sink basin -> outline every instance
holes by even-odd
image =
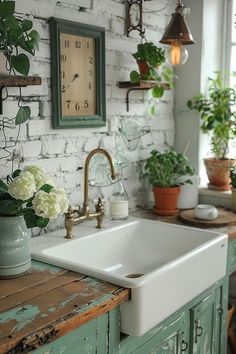
[[[121,305],[121,329],[123,333],[136,336],[140,336],[162,321],[224,276],[226,272],[227,246],[228,235],[211,231],[141,219],[131,218],[127,221],[105,221],[106,227],[101,230],[96,230],[92,221],[74,227],[74,240],[65,240],[65,230],[59,230],[40,237],[32,237],[32,258],[79,272],[125,287],[131,288],[131,300]]]

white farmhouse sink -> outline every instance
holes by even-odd
[[[32,239],[32,258],[86,274],[122,286],[131,288],[131,300],[121,305],[121,329],[123,333],[136,336],[140,336],[173,313],[224,276],[226,271],[227,243],[227,236],[211,231],[141,219],[131,218],[126,222],[105,221],[106,227],[102,230],[96,230],[92,221],[74,227],[74,239],[70,240],[65,239],[65,230],[60,230]]]

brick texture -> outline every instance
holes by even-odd
[[[39,31],[41,38],[40,48],[35,57],[31,58],[31,70],[30,74],[42,76],[42,85],[38,87],[27,87],[22,89],[23,103],[31,106],[32,116],[30,122],[21,128],[20,140],[16,148],[16,157],[13,168],[22,167],[33,163],[41,166],[56,179],[57,183],[62,185],[68,193],[71,204],[81,204],[83,197],[83,163],[89,151],[99,146],[105,147],[113,156],[119,150],[129,159],[130,163],[124,174],[124,183],[129,195],[129,203],[131,211],[152,201],[152,194],[148,185],[140,180],[140,163],[146,159],[153,148],[164,150],[166,146],[173,144],[175,131],[173,113],[173,91],[166,92],[162,100],[157,104],[155,117],[147,117],[147,102],[149,98],[149,94],[145,92],[131,92],[130,97],[130,109],[127,113],[125,99],[127,90],[118,88],[117,82],[123,80],[129,80],[129,72],[137,67],[132,55],[141,39],[136,32],[131,32],[129,39],[124,32],[125,22],[125,5],[123,0],[29,0],[25,1],[16,0],[16,11],[20,16],[33,19],[35,28]],[[78,22],[105,27],[106,31],[106,98],[107,120],[106,127],[86,129],[53,129],[51,122],[52,111],[51,92],[51,76],[50,39],[48,19],[52,16]],[[129,150],[120,135],[119,130],[120,120],[134,118],[143,122],[151,127],[151,132],[141,138],[134,151]],[[154,14],[143,13],[143,20],[148,40],[153,40],[157,45],[168,19],[166,11]],[[13,118],[17,110],[17,99],[19,92],[17,88],[8,88],[9,97],[4,103],[4,116]],[[0,160],[0,178],[11,172],[12,161],[8,160]],[[48,231],[63,225],[63,217],[59,219],[49,225]],[[102,190],[106,200],[110,197],[111,187],[107,187]],[[168,0],[160,0],[160,7],[166,4]],[[11,131],[7,133],[14,139],[15,133]],[[144,8],[151,6],[144,4]]]

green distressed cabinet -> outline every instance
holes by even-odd
[[[221,292],[221,288],[219,288],[207,296],[199,303],[190,310],[191,326],[191,340],[190,353],[201,354],[203,353],[208,354],[214,353],[215,354],[221,354],[220,347],[221,343],[220,339],[221,321],[222,315]]]

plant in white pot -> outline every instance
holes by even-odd
[[[68,200],[64,188],[56,187],[51,177],[45,174],[44,170],[36,166],[32,165],[26,167],[22,170],[16,169],[11,176],[7,176],[6,183],[0,179],[0,227],[1,231],[0,240],[0,277],[6,277],[19,275],[27,271],[30,267],[30,233],[28,228],[38,227],[43,228],[47,226],[49,220],[54,219],[61,213],[65,213],[68,208]]]
[[[194,174],[194,168],[189,162],[187,157],[182,153],[177,153],[175,150],[171,149],[162,153],[156,150],[153,150],[144,167],[144,176],[153,187],[154,199],[155,203],[154,212],[160,215],[174,215],[177,211],[177,203],[180,192],[180,186],[191,182],[187,176]]]
[[[207,133],[211,135],[211,149],[214,157],[205,158],[204,161],[209,181],[208,187],[211,189],[220,190],[230,190],[230,169],[236,164],[236,160],[228,158],[227,155],[229,151],[229,140],[236,138],[236,91],[234,88],[227,86],[224,82],[223,74],[217,71],[214,79],[209,78],[209,85],[206,95],[200,94],[187,102],[188,107],[193,110],[197,110],[200,114],[201,122],[201,129],[203,133]]]

